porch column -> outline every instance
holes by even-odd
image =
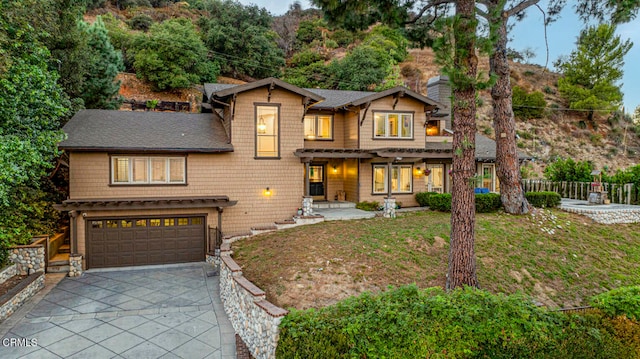
[[[305,165],[305,173],[304,177],[305,183],[304,195],[302,196],[310,196],[310,188],[309,169],[310,163],[307,159],[304,163]]]
[[[70,238],[71,252],[75,254],[76,253],[78,252],[77,245],[77,225],[76,220],[77,222],[78,211],[73,210],[68,212],[70,219],[70,235],[69,233]]]
[[[396,206],[395,199],[392,195],[392,161],[394,160],[389,160],[387,163],[387,184],[388,190],[387,195],[384,199],[383,210],[383,216],[386,218],[396,218],[395,208]]]

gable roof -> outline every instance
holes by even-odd
[[[233,152],[233,147],[229,142],[221,122],[212,120],[211,114],[202,114],[151,112],[119,111],[114,110],[81,110],[75,114],[63,128],[68,137],[59,144],[59,148],[74,151],[165,152],[203,152],[207,153],[222,152]]]
[[[317,109],[334,109],[347,106],[353,102],[376,93],[374,92],[356,91],[321,89],[317,89],[307,88],[307,90],[325,98],[325,100],[311,107]]]
[[[252,90],[258,88],[268,86],[280,87],[304,97],[308,97],[312,100],[316,102],[324,100],[324,98],[314,93],[276,78],[272,77],[240,85],[220,86],[221,84],[205,84],[205,92],[208,87],[211,92],[207,94],[209,99],[213,97],[222,98],[230,96],[238,93]]]
[[[434,106],[439,109],[440,115],[447,109],[446,105],[401,86],[379,92],[361,91],[339,90],[308,88],[300,88],[296,86],[285,82],[276,78],[269,78],[257,81],[240,85],[232,84],[218,84],[204,83],[205,97],[209,100],[215,97],[222,98],[245,91],[247,91],[265,86],[278,86],[293,92],[310,98],[317,102],[310,107],[316,109],[326,109],[333,110],[349,106],[358,106],[392,95],[407,96],[430,106]]]

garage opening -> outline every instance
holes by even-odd
[[[86,219],[87,259],[87,268],[100,268],[147,265],[182,263],[204,261],[206,243],[205,216],[162,216],[90,219]]]

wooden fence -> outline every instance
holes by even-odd
[[[545,180],[531,179],[523,179],[522,183],[525,192],[533,192],[550,191],[559,193],[563,198],[582,200],[588,200],[589,193],[592,192],[592,182],[571,182],[565,181],[557,182]],[[602,183],[603,189],[607,194],[612,203],[633,204],[638,204],[638,190],[633,183],[622,184],[608,183]]]
[[[139,110],[150,111],[163,111],[186,112],[191,112],[191,102],[161,101],[139,101],[131,100],[129,102],[133,111]]]

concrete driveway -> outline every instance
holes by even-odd
[[[89,271],[79,278],[64,278],[25,314],[18,311],[14,315],[23,316],[1,323],[0,358],[92,358],[206,358],[235,359],[235,333],[224,312],[219,294],[219,276],[207,277],[206,273],[211,267],[202,263],[188,265],[122,269],[111,271]],[[22,342],[20,346],[12,346],[12,337]],[[26,345],[36,341],[37,345]]]

